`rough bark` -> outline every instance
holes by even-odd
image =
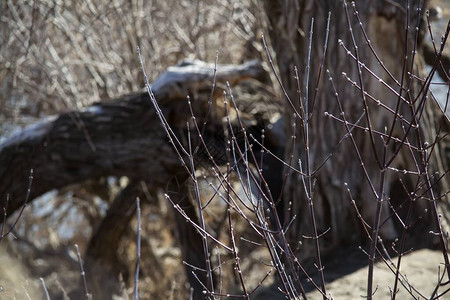
[[[270,35],[277,67],[284,86],[299,112],[297,85],[294,72],[294,65],[299,68],[302,98],[306,95],[305,84],[309,38],[312,17],[314,22],[308,92],[311,117],[309,121],[310,153],[311,169],[315,170],[346,133],[344,125],[326,116],[325,112],[337,117],[341,116],[335,96],[325,71],[329,69],[348,121],[354,123],[363,111],[362,95],[342,74],[344,73],[359,85],[357,64],[338,43],[339,38],[352,54],[354,51],[342,1],[315,1],[289,0],[285,1],[265,1],[265,8],[270,24]],[[359,243],[367,237],[351,203],[344,182],[348,185],[364,218],[370,225],[374,224],[377,202],[367,183],[353,145],[347,138],[320,171],[313,176],[315,181],[313,202],[319,234],[331,229],[326,235],[320,238],[322,250],[331,250],[344,243]],[[356,1],[356,7],[371,43],[386,66],[398,81],[401,77],[405,44],[411,52],[414,44],[414,29],[419,17],[416,9],[420,1],[411,1],[410,20],[411,27],[409,38],[405,40],[406,1],[400,1],[394,5],[391,1],[362,1]],[[302,239],[301,236],[313,236],[313,228],[303,185],[300,176],[293,175],[288,178],[285,200],[287,223],[296,214],[296,219],[290,227],[288,234],[292,242],[298,245],[299,240],[304,241],[303,254],[311,253],[309,239]],[[400,88],[382,69],[369,49],[351,7],[348,2],[351,22],[361,61],[397,92]],[[421,128],[409,136],[411,143],[417,144],[419,138],[433,142],[437,128],[448,126],[445,119],[432,102],[428,102],[426,111]],[[375,161],[369,136],[364,130],[354,130],[353,135],[374,186],[379,187],[380,171]],[[363,69],[362,78],[367,92],[394,110],[398,98]],[[368,100],[373,129],[384,133],[384,126],[390,127],[393,114],[378,106],[372,100]],[[396,208],[407,199],[400,186],[390,194],[391,187],[400,180],[413,181],[411,177],[389,173],[386,177],[386,194],[391,197],[391,204]],[[444,141],[436,146],[429,169],[443,176],[448,169],[448,149]],[[390,240],[398,237],[399,224],[395,220],[386,202],[383,207],[381,235]],[[435,226],[433,218],[422,210],[430,204],[423,200],[415,208],[414,221],[422,217],[423,234]],[[297,118],[296,147],[293,160],[297,168],[299,157],[304,163],[306,158],[301,123]],[[408,169],[414,166],[412,156],[406,146],[391,167]],[[324,45],[328,12],[331,12],[331,18],[328,47],[319,81],[319,69],[324,53]],[[287,136],[292,134],[292,108],[286,104],[285,113]],[[411,119],[409,107],[403,104],[400,108],[399,113]],[[425,238],[420,241],[421,245],[436,241],[435,237],[425,233]],[[449,190],[448,182],[445,178],[439,182],[441,193]],[[397,121],[394,137],[403,137],[403,132]],[[381,154],[383,150],[378,135],[375,147],[377,153]],[[449,201],[448,196],[438,201],[442,207],[446,207]],[[360,124],[363,128],[368,126],[365,117]],[[399,209],[401,216],[405,217],[405,209]],[[417,87],[413,85],[412,94],[417,93]],[[419,70],[417,64],[414,68],[415,75]],[[411,71],[408,64],[404,72]],[[409,83],[406,77],[404,87]],[[315,96],[315,106],[311,105]],[[420,61],[419,53],[416,58]]]

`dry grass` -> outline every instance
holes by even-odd
[[[136,53],[136,46],[141,46],[150,78],[154,79],[167,67],[186,57],[214,61],[216,50],[220,51],[220,63],[235,63],[240,62],[260,51],[261,47],[256,41],[255,33],[260,32],[262,13],[255,1],[247,1],[231,3],[224,1],[168,1],[67,1],[62,2],[46,1],[9,1],[0,3],[2,14],[0,22],[0,111],[0,123],[13,123],[18,125],[28,121],[24,117],[38,118],[45,115],[83,107],[101,99],[107,100],[142,88],[142,77]],[[9,128],[1,128],[0,134],[4,135]]]

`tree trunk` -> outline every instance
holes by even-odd
[[[122,274],[124,279],[128,278],[128,268],[123,264],[118,256],[117,250],[121,240],[127,229],[132,218],[135,214],[136,208],[136,197],[142,198],[143,194],[141,187],[140,182],[133,181],[128,184],[116,197],[108,209],[107,213],[91,238],[85,252],[85,267],[88,286],[88,290],[92,295],[94,299],[112,299],[112,296],[120,294],[120,287],[119,274]],[[101,282],[96,279],[102,278]]]
[[[386,158],[383,163],[384,144],[380,134],[374,132],[386,133],[384,142],[393,126],[392,136],[401,140],[406,134],[409,144],[422,149],[425,141],[431,146],[438,134],[442,137],[449,128],[445,117],[433,102],[426,101],[424,114],[412,114],[420,109],[420,100],[410,105],[405,103],[415,98],[419,93],[421,84],[407,75],[411,70],[410,56],[415,44],[414,29],[420,16],[417,11],[418,1],[410,1],[409,20],[411,27],[405,40],[406,1],[401,1],[396,4],[386,1],[356,1],[356,8],[370,43],[393,77],[385,72],[368,46],[350,3],[347,8],[353,35],[358,47],[359,60],[366,65],[360,65],[363,87],[375,100],[366,95],[368,113],[364,114],[365,106],[361,92],[346,77],[350,78],[357,86],[361,86],[356,60],[351,57],[355,52],[345,10],[342,1],[324,1],[289,0],[285,1],[265,1],[265,8],[270,24],[269,31],[276,63],[281,80],[298,113],[293,167],[299,168],[299,158],[304,176],[293,174],[288,178],[285,196],[286,224],[296,215],[295,221],[290,225],[288,234],[294,249],[300,249],[303,258],[314,253],[315,236],[328,232],[320,238],[321,251],[329,252],[339,245],[370,240],[378,217],[381,237],[391,241],[402,236],[403,228],[393,210],[410,227],[421,228],[421,234],[408,230],[407,234],[416,236],[415,246],[439,243],[439,236],[428,234],[429,229],[438,232],[436,221],[432,213],[432,202],[421,198],[414,203],[403,189],[401,182],[412,191],[418,192],[416,182],[426,185],[423,172],[420,178],[412,174],[407,174],[383,167],[399,146],[401,150],[389,167],[401,170],[417,170],[423,152],[413,150],[397,141],[391,141],[386,150]],[[438,182],[433,187],[436,197],[445,194],[438,200],[438,211],[444,213],[441,226],[449,220],[448,211],[449,197],[444,193],[449,191],[448,176],[448,140],[435,144],[428,170],[433,175],[432,182]],[[348,124],[354,124],[362,116],[359,126],[369,130],[353,129],[354,144],[349,136],[340,142],[347,132],[335,93],[337,93]],[[287,136],[292,136],[293,106],[286,103],[285,112]],[[406,99],[399,106],[399,113],[404,119],[397,118],[392,127],[400,87],[395,80],[403,84],[402,96]],[[417,53],[412,71],[415,75],[422,73],[421,58]],[[370,227],[363,226],[351,201],[347,188],[356,202],[356,206]],[[331,17],[327,51],[324,57],[327,16],[330,11]],[[298,88],[293,66],[298,68],[303,110],[299,103]],[[413,122],[420,115],[420,127],[412,128],[405,134],[408,127],[407,122]],[[377,214],[378,200],[371,187],[375,188],[376,194],[382,194],[381,215]],[[309,51],[311,22],[314,17],[313,35]],[[406,65],[402,69],[406,46],[408,58]],[[307,123],[299,120],[307,109]],[[336,90],[332,87],[326,69],[332,77]],[[322,166],[321,164],[331,152],[333,156]],[[289,160],[291,152],[288,148],[285,158]],[[411,204],[413,208],[409,218],[407,211]],[[419,35],[417,50],[423,38]],[[311,54],[309,72],[307,57]],[[316,225],[316,233],[312,217],[313,211]],[[373,131],[373,142],[368,132]],[[373,77],[367,69],[379,76]],[[349,52],[340,45],[340,40]],[[313,201],[308,201],[308,192]],[[370,130],[367,116],[370,116]],[[355,149],[359,151],[361,161]],[[323,58],[324,66],[320,68]]]

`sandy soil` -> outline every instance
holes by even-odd
[[[397,299],[429,299],[438,283],[439,274],[442,275],[443,257],[441,252],[427,249],[422,249],[410,253],[402,258],[401,270],[404,280],[402,280],[404,285],[399,284],[399,291],[397,295]],[[344,253],[340,253],[337,257],[325,264],[325,275],[327,283],[327,294],[334,299],[342,300],[353,299],[364,299],[367,286],[367,261],[362,253],[352,252],[347,257]],[[374,295],[374,299],[391,299],[390,289],[393,288],[395,276],[383,262],[377,262],[375,266],[374,281],[374,287],[378,287]],[[254,299],[285,299],[274,285],[269,288],[259,291]],[[322,295],[316,290],[311,290],[310,286],[305,286],[305,289],[310,289],[307,295],[308,299],[316,300],[322,299]],[[449,285],[439,288],[440,294],[447,289]],[[450,299],[450,294],[447,294],[437,299]],[[393,263],[397,263],[397,258],[392,258]],[[449,280],[445,276],[444,281]]]
[[[400,286],[397,299],[414,299],[408,291],[409,289],[412,294],[420,299],[429,298],[433,292],[438,282],[439,274],[442,274],[443,260],[442,252],[425,249],[413,252],[407,255],[402,259],[401,268],[401,272],[404,276],[404,286]],[[331,282],[327,287],[329,292],[334,299],[362,299],[366,291],[367,283],[367,265],[350,274],[341,277]],[[393,287],[395,276],[383,262],[378,262],[375,267],[374,286],[378,286],[374,299],[390,299],[390,291]],[[322,299],[320,292],[315,291],[308,294],[309,299]],[[441,299],[450,299],[450,295],[446,295]],[[393,258],[392,262],[396,263],[397,259]],[[410,288],[409,283],[414,289]]]

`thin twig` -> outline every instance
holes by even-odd
[[[75,246],[77,256],[80,270],[80,274],[82,279],[83,285],[85,292],[85,298],[86,300],[90,300],[92,298],[89,292],[88,291],[87,283],[85,273],[81,256],[78,245],[77,244],[73,245]]]
[[[49,292],[48,291],[44,280],[41,276],[40,279],[40,280],[44,290],[45,295],[47,300],[50,300]]]
[[[138,292],[139,274],[140,257],[141,249],[141,214],[140,201],[139,197],[136,198],[137,224],[137,228],[136,253],[135,271],[134,278],[134,295],[133,299],[136,300],[139,298]]]

